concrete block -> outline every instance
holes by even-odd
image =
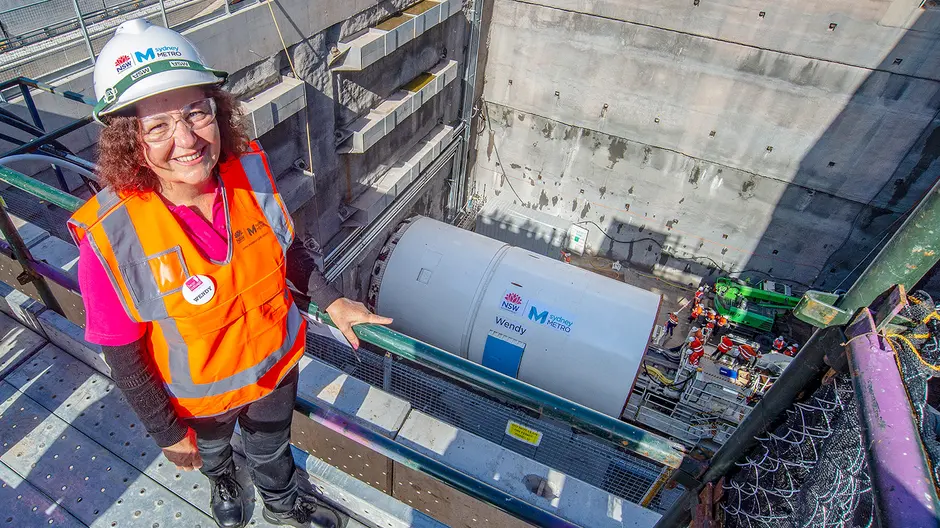
[[[386,135],[386,119],[389,114],[381,114],[373,112],[367,117],[368,123],[358,135],[359,144],[357,150],[364,153],[382,138]]]
[[[482,438],[452,426],[418,411],[412,411],[399,432],[397,441],[527,502],[554,513],[578,525],[600,528],[651,527],[661,516],[657,513],[619,498]],[[530,474],[543,479],[552,490],[551,499],[536,494],[527,489],[525,480]]]
[[[304,109],[304,82],[290,77],[282,77],[278,83],[250,98],[242,102],[242,108],[252,127],[252,137],[258,138],[295,114]]]
[[[398,39],[398,35],[394,30],[385,32],[384,39],[385,44],[384,47],[386,56],[390,54],[399,47]]]
[[[351,153],[363,153],[405,120],[410,115],[415,112],[443,89],[446,84],[456,79],[457,61],[443,61],[427,72],[432,77],[418,88],[403,89],[396,92],[380,104],[367,115],[355,121],[350,128],[353,132],[351,137],[340,151]],[[423,78],[419,75],[412,83]]]
[[[46,306],[22,292],[13,288],[8,284],[0,282],[0,311],[12,317],[33,331],[45,336],[38,319],[39,315],[46,310]]]
[[[314,177],[308,175],[297,169],[291,169],[281,174],[277,179],[277,189],[290,213],[294,213],[309,201],[315,195]]]
[[[84,330],[53,311],[47,310],[39,315],[39,322],[43,331],[50,341],[57,346],[92,368],[105,375],[110,377],[110,368],[105,361],[99,345],[92,344],[84,340]]]
[[[348,55],[359,55],[358,59],[353,62],[358,65],[357,70],[363,69],[379,60],[388,54],[386,47],[385,32],[380,30],[370,30],[361,43],[359,43],[359,48],[351,48]],[[350,67],[352,70],[353,63]]]
[[[399,47],[412,40],[416,37],[415,24],[415,19],[411,18],[394,29],[397,40],[397,46]]]
[[[423,17],[425,22],[425,27],[430,28],[441,23],[442,20],[444,19],[442,5],[438,4],[429,9],[423,13]]]
[[[463,4],[462,0],[446,0],[447,11],[446,16],[452,16],[462,12]]]
[[[397,102],[394,112],[395,116],[395,124],[402,123],[407,117],[413,113],[416,106],[420,106],[420,104],[416,104],[415,94],[407,91],[399,91],[392,95],[388,100]]]
[[[16,368],[25,360],[48,343],[45,338],[24,326],[14,319],[0,313],[0,380]]]
[[[411,409],[410,403],[377,389],[362,381],[351,377],[335,368],[306,356],[301,359],[298,397],[313,401],[321,401],[329,405],[386,436],[394,438]]]

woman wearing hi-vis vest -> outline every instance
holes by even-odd
[[[306,325],[287,288],[288,279],[328,313],[354,347],[359,346],[351,326],[364,323],[388,324],[391,320],[371,314],[363,305],[344,298],[316,271],[302,243],[295,243],[291,218],[277,190],[264,153],[246,137],[234,97],[219,89],[227,74],[209,68],[195,47],[178,33],[138,19],[122,24],[97,58],[94,75],[96,97],[95,118],[105,126],[99,141],[99,178],[107,186],[73,215],[68,224],[80,250],[79,279],[87,316],[86,339],[101,345],[116,383],[166,457],[183,470],[200,469],[212,481],[211,510],[219,526],[245,526],[244,493],[236,481],[230,442],[236,422],[240,425],[249,472],[264,502],[264,519],[276,525],[330,527],[343,526],[346,517],[299,490],[289,445],[290,427]]]

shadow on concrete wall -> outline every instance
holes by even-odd
[[[694,260],[671,256],[665,249],[674,241],[675,234],[648,229],[637,233],[632,228],[628,229],[630,219],[615,215],[610,218],[609,227],[605,228],[593,221],[577,222],[573,224],[591,228],[587,244],[597,248],[596,255],[650,273],[657,267],[666,266],[680,270],[690,276],[700,276],[706,281],[714,281],[722,272],[717,262]],[[520,219],[519,215],[506,212],[497,213],[479,217],[476,231],[487,236],[533,252],[557,259],[561,259],[561,251],[565,249],[568,223],[553,226],[533,219]],[[606,263],[594,267],[599,272],[608,276],[610,271]],[[689,281],[689,286],[699,285]]]
[[[883,60],[875,70],[871,71],[842,110],[800,162],[796,175],[779,200],[772,216],[746,267],[774,273],[774,263],[766,256],[777,255],[784,239],[792,251],[796,241],[800,250],[788,256],[798,260],[803,252],[810,254],[818,252],[816,262],[823,262],[813,282],[814,287],[825,290],[847,289],[938,179],[940,151],[940,82],[935,80],[940,72],[922,72],[926,77],[896,73],[900,62],[916,61],[917,65],[931,50],[907,41],[917,32],[935,32],[938,11],[924,10],[911,28],[891,50],[886,50]],[[911,146],[898,166],[885,168],[894,175],[885,175],[880,189],[858,189],[853,182],[853,167],[878,163],[877,150],[887,148],[884,129],[879,129],[890,112],[903,113],[914,106],[936,112],[925,126],[894,127],[890,143]],[[836,208],[854,214],[849,231],[838,245],[824,244],[810,233],[794,232],[788,219],[796,213],[818,219],[820,230],[825,229]],[[872,196],[866,203],[838,197],[814,190],[813,181],[838,179],[842,182],[841,193]]]

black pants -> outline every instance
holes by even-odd
[[[190,427],[196,432],[198,448],[203,462],[201,470],[208,478],[213,479],[229,472],[234,476],[235,470],[231,440],[236,422],[240,425],[247,465],[253,482],[268,508],[276,512],[285,512],[291,510],[297,496],[297,482],[294,476],[295,467],[290,448],[290,435],[293,410],[297,392],[298,368],[294,367],[284,378],[275,390],[259,400],[217,416],[187,420]]]

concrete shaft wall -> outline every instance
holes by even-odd
[[[473,176],[477,191],[489,197],[501,196],[574,221],[589,222],[589,250],[646,267],[655,266],[706,276],[717,267],[736,271],[751,269],[823,287],[835,287],[855,269],[930,187],[938,175],[940,87],[940,55],[936,54],[939,12],[917,0],[833,1],[824,5],[802,0],[783,0],[763,7],[733,0],[673,0],[652,3],[635,0],[493,0],[483,94],[488,121],[481,124]]]

